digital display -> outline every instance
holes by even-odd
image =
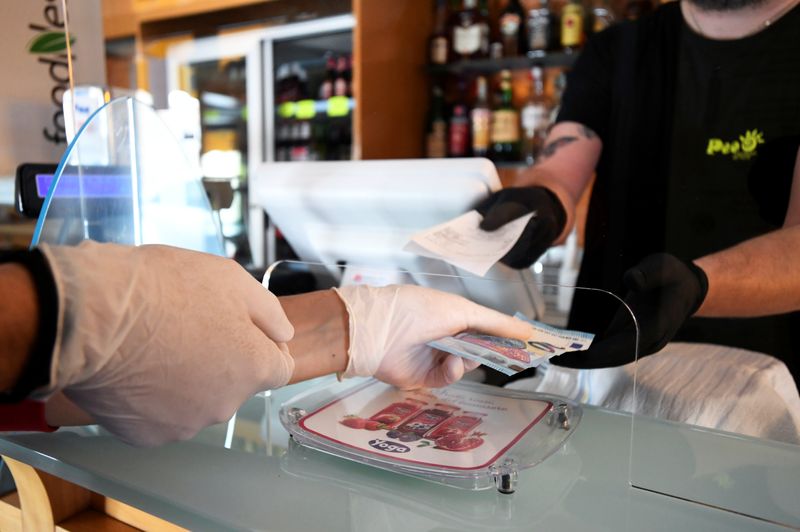
[[[130,175],[92,174],[87,175],[63,174],[54,193],[54,197],[69,198],[108,198],[131,197],[131,188]],[[38,198],[45,198],[54,178],[54,174],[37,173],[35,177]]]

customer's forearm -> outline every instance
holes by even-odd
[[[340,298],[331,289],[294,296],[281,297],[280,302],[295,331],[294,338],[288,344],[295,363],[295,369],[290,382],[296,382],[345,370],[348,359],[347,354],[349,335],[348,313]]]
[[[32,277],[24,267],[13,263],[0,265],[0,392],[6,392],[14,387],[32,348],[38,326],[38,306],[35,287]]]

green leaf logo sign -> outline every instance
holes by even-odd
[[[28,44],[28,51],[33,54],[48,54],[62,52],[66,51],[67,45],[65,32],[61,31],[48,31],[41,33],[32,39]],[[70,45],[74,45],[75,41],[75,37],[70,35]]]

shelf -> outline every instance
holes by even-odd
[[[498,59],[484,59],[459,61],[445,65],[428,65],[428,71],[433,74],[440,74],[444,73],[457,74],[473,73],[478,74],[488,74],[498,72],[502,70],[517,70],[530,68],[537,65],[545,67],[571,67],[579,54],[578,53],[554,52],[549,53],[539,52],[524,56],[510,57]]]

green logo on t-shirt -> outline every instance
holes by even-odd
[[[710,138],[707,145],[706,151],[707,155],[712,156],[717,154],[730,155],[735,160],[749,160],[757,155],[756,147],[764,142],[764,133],[756,129],[748,130],[736,140],[730,141],[724,141],[718,138]]]

